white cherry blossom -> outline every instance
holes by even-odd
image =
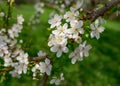
[[[52,74],[51,73],[52,66],[49,59],[47,58],[46,57],[45,62],[41,62],[39,63],[40,67],[41,74],[42,73],[46,73],[48,75]]]
[[[92,30],[91,35],[90,33],[91,37],[92,38],[96,37],[98,40],[100,37],[100,33],[102,33],[103,32],[105,28],[103,26],[99,26],[99,21],[97,20],[96,19],[95,23],[90,25],[90,26]]]
[[[70,54],[69,57],[69,58],[73,59],[71,61],[72,64],[75,64],[77,60],[80,61],[84,60],[83,59],[83,58],[80,54],[80,49],[78,48],[76,48],[75,51]]]
[[[80,52],[80,54],[83,58],[84,55],[85,57],[89,56],[89,50],[93,47],[90,45],[86,45],[87,42],[85,40],[82,45],[81,43],[79,46]]]
[[[52,49],[49,49],[53,52],[57,52],[56,56],[57,54],[57,57],[60,57],[62,54],[62,52],[67,53],[68,52],[68,48],[66,46],[67,43],[62,43],[64,44],[57,44],[50,48]]]
[[[66,19],[66,22],[69,22],[73,20],[78,19],[76,18],[79,14],[79,12],[77,10],[76,12],[74,8],[70,8],[70,11],[66,12],[65,16],[64,14],[64,19]]]
[[[50,85],[51,84],[59,85],[61,81],[65,80],[64,79],[63,74],[63,73],[60,74],[60,78],[55,77],[57,76],[53,77],[54,78],[50,81]]]
[[[13,63],[12,59],[8,57],[4,58],[4,66],[7,67],[12,65]]]
[[[19,24],[23,24],[24,20],[23,16],[21,15],[20,14],[17,18],[17,23]]]
[[[22,50],[19,55],[16,59],[21,63],[29,64],[28,63],[28,54],[23,52]]]
[[[37,73],[37,70],[40,71],[40,65],[38,64],[34,64],[36,65],[32,68],[33,76],[34,77],[35,77]]]
[[[26,64],[22,63],[18,63],[13,66],[15,69],[15,70],[18,74],[22,74],[22,73],[26,74],[27,72],[27,68],[28,66]]]
[[[68,26],[66,22],[62,27],[61,25],[57,27],[57,30],[52,31],[53,34],[58,35],[65,36],[67,33]]]
[[[47,54],[41,50],[38,52],[38,56],[41,57],[45,57]]]
[[[61,23],[62,17],[56,14],[55,14],[53,19],[51,19],[47,22],[52,25],[50,27],[50,28],[54,28],[55,26],[59,26]]]

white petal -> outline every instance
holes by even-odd
[[[53,52],[57,52],[58,50],[56,46],[53,46],[53,48],[52,46],[50,50]]]
[[[50,64],[50,60],[47,58],[46,57],[45,62],[46,64]]]
[[[92,31],[90,34],[92,39],[93,38],[95,37],[95,31]]]
[[[48,68],[46,71],[47,76],[48,75],[50,75],[50,71],[51,72]]]
[[[98,33],[95,34],[95,35],[98,40],[100,38],[100,34]]]
[[[93,47],[90,45],[88,45],[86,46],[87,50],[89,50]]]
[[[79,21],[77,26],[79,27],[77,28],[81,28],[83,25],[83,21],[79,20],[81,21]]]
[[[66,22],[63,26],[64,29],[67,29],[68,25]]]
[[[95,28],[97,28],[99,24],[99,20],[97,19],[95,22]]]
[[[76,58],[72,58],[71,63],[74,64],[76,63]]]
[[[49,27],[52,28],[56,27],[55,26],[55,24],[53,24]]]
[[[57,53],[57,57],[60,57],[62,55],[62,51],[58,51]]]
[[[52,33],[58,35],[59,33],[59,31],[58,30],[54,30],[53,32],[52,30]]]
[[[95,30],[95,27],[92,23],[90,26],[92,30]]]
[[[103,27],[99,27],[98,29],[100,33],[104,31],[105,28]]]
[[[68,52],[68,48],[66,47],[64,47],[63,50],[64,53],[67,53]]]
[[[55,83],[55,79],[52,79],[50,82],[50,84],[54,84]]]
[[[88,57],[89,55],[88,51],[87,53],[86,51],[84,54],[85,57]]]
[[[58,79],[55,80],[55,85],[59,85],[60,84],[60,80]]]

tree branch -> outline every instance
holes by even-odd
[[[45,75],[44,75],[42,80],[40,81],[39,86],[45,86],[46,83],[48,79],[48,76],[45,72]]]
[[[51,56],[47,55],[46,56],[36,57],[29,58],[29,61],[37,61],[45,59],[45,58],[49,58]]]
[[[100,16],[102,16],[109,10],[114,6],[115,6],[120,3],[120,0],[111,0],[113,1],[108,1],[110,2],[106,3],[104,7],[99,9],[95,11],[92,11],[87,19],[88,19],[92,22]]]

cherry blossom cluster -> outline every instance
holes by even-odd
[[[61,57],[63,52],[66,53],[68,53],[69,49],[68,47],[68,43],[69,41],[73,41],[78,44],[80,45],[71,53],[70,52],[69,58],[73,59],[71,61],[72,65],[73,63],[74,65],[77,60],[79,61],[83,60],[83,57],[85,57],[89,56],[89,51],[92,47],[88,44],[87,46],[87,42],[85,38],[86,37],[84,37],[84,41],[82,36],[85,36],[85,32],[86,28],[84,28],[84,21],[82,20],[80,20],[80,13],[76,8],[72,7],[71,6],[70,11],[66,12],[63,16],[61,15],[56,14],[47,22],[51,25],[50,28],[53,29],[52,32],[49,37],[48,46],[52,48],[49,49],[53,52],[54,52],[58,53],[56,55],[57,57]],[[101,26],[103,22],[104,21],[100,18],[98,18],[95,22],[90,24],[89,26],[90,28],[90,33],[89,31],[91,38],[97,37],[95,38],[99,39],[100,37],[100,32],[101,34],[104,30],[104,28],[105,27]],[[83,42],[82,44],[82,40]]]
[[[46,62],[40,62],[34,65],[34,67],[32,69],[33,74],[33,78],[35,78],[39,72],[40,76],[41,75],[44,73],[45,73],[49,76],[50,76],[52,68],[52,65],[50,59],[46,58],[45,61]],[[42,57],[40,58],[45,57],[46,57],[46,53],[42,51],[39,51],[38,53],[38,57]]]
[[[15,24],[9,29],[8,30],[3,28],[0,30],[0,56],[4,61],[4,66],[9,68],[10,67],[12,71],[8,72],[14,77],[20,77],[20,74],[28,72],[27,71],[27,66],[29,62],[28,61],[28,54],[23,51],[17,44],[17,39],[16,39],[19,35],[19,34],[23,28],[22,23],[23,25],[24,19],[22,16],[23,15],[19,15],[17,18],[17,23]]]
[[[35,26],[35,25],[40,23],[40,14],[44,13],[44,3],[42,2],[38,2],[40,3],[36,3],[34,7],[35,9],[35,14],[31,17],[29,23],[28,21],[28,25],[31,25],[34,30]]]

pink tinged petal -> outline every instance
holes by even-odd
[[[62,53],[62,51],[60,49],[57,53],[57,57],[61,57]]]
[[[53,52],[57,52],[58,50],[56,46],[53,46],[53,48],[52,46],[50,50]]]
[[[95,26],[92,24],[91,23],[90,28],[93,30],[95,30]]]
[[[74,64],[76,63],[76,58],[72,58],[71,63]]]

